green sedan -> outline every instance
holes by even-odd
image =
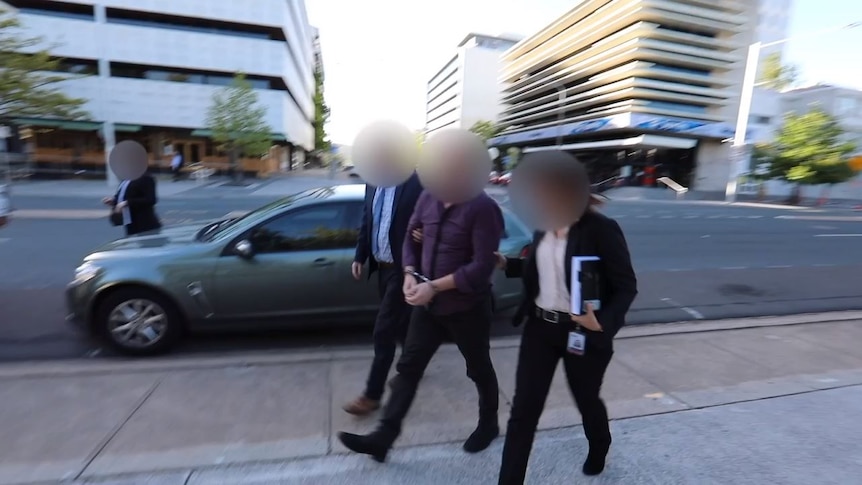
[[[354,281],[350,270],[364,203],[365,185],[345,185],[304,191],[273,203],[238,218],[197,225],[169,227],[154,234],[121,239],[108,244],[86,257],[66,290],[69,318],[122,354],[142,356],[169,352],[187,333],[228,329],[296,328],[304,326],[366,324],[372,323],[378,304],[377,281]],[[511,213],[504,209],[506,232],[500,251],[510,257],[521,255],[530,242],[531,232]],[[520,296],[521,283],[495,274],[494,299],[497,311],[515,306]]]

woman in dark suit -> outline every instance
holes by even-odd
[[[122,217],[122,224],[125,228],[127,237],[139,234],[158,230],[162,227],[161,223],[155,211],[155,207],[157,203],[157,191],[156,180],[150,175],[146,173],[137,179],[123,181],[114,196],[102,200],[107,205],[112,206],[117,218]]]
[[[516,388],[504,447],[499,485],[523,484],[536,430],[558,362],[562,360],[571,392],[583,419],[584,432],[589,443],[589,451],[582,469],[585,475],[597,475],[603,471],[611,440],[607,411],[600,394],[603,377],[613,354],[613,337],[624,324],[626,314],[637,293],[637,284],[626,241],[618,223],[594,209],[601,201],[591,195],[587,172],[581,163],[563,151],[548,151],[526,157],[513,176],[513,190],[530,199],[531,211],[540,216],[537,227],[550,230],[536,232],[528,255],[525,259],[501,258],[508,277],[521,277],[524,283],[524,298],[516,316],[515,325],[525,323],[516,376]],[[600,259],[595,268],[599,282],[599,309],[588,304],[581,316],[570,315],[571,261],[574,256],[596,256]]]

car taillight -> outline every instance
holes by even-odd
[[[526,246],[524,246],[521,251],[519,257],[523,259],[527,258],[529,256],[529,252],[530,246],[528,245]]]

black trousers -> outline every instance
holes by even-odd
[[[490,356],[489,338],[491,321],[491,303],[489,299],[478,304],[472,310],[451,315],[437,316],[422,307],[414,307],[409,326],[404,350],[396,366],[398,374],[392,379],[392,392],[385,408],[378,431],[384,439],[393,442],[401,432],[402,423],[408,412],[415,397],[418,386],[430,361],[447,335],[455,342],[466,363],[467,375],[476,385],[479,396],[479,422],[496,422],[499,403],[498,381]]]
[[[516,375],[516,387],[505,442],[499,479],[499,485],[519,485],[523,484],[536,431],[558,362],[562,358],[569,387],[582,418],[585,435],[591,449],[602,450],[610,446],[611,438],[606,407],[600,396],[602,382],[613,353],[611,349],[597,348],[588,341],[583,356],[571,354],[566,351],[568,332],[575,329],[568,321],[555,324],[532,318],[527,323],[523,333]]]
[[[368,398],[374,400],[380,400],[383,395],[387,378],[396,354],[397,344],[405,341],[412,308],[405,301],[403,291],[403,273],[397,266],[382,266],[378,271],[378,281],[381,300],[373,331],[374,357],[368,377],[364,394]]]

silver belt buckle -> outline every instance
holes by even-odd
[[[557,324],[555,323],[559,323],[559,313],[551,311],[542,310],[542,318],[547,322]]]

